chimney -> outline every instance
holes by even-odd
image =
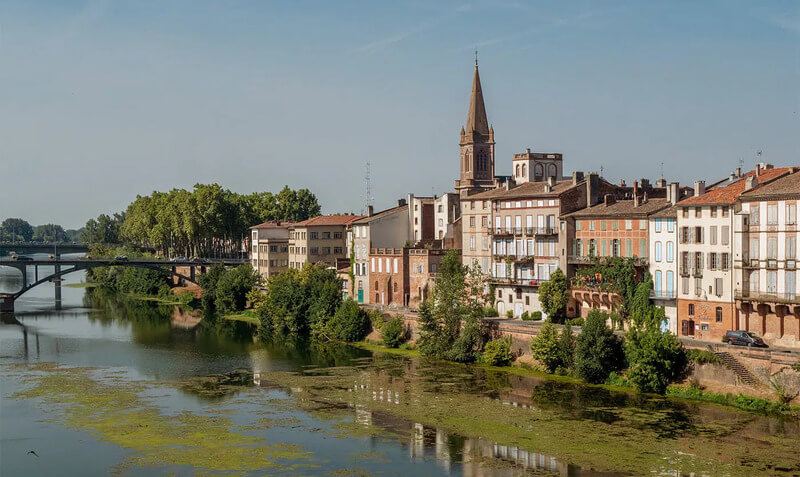
[[[741,167],[737,167],[735,170],[736,178],[741,178],[742,176],[742,172]]]
[[[574,171],[572,175],[572,182],[573,186],[578,184],[578,183],[584,179],[584,175],[582,171]]]
[[[641,188],[644,189],[646,189],[650,188],[650,184],[649,179],[643,178],[641,179],[640,180]]]
[[[626,187],[626,181],[623,179],[621,179],[620,182],[620,187]]]
[[[510,185],[510,180],[506,180],[504,183],[504,188],[506,191],[510,190],[511,186]]]
[[[634,207],[638,207],[639,205],[639,199],[638,195],[639,187],[639,183],[638,181],[634,181],[633,186],[633,193]]]
[[[745,183],[745,187],[744,191],[746,192],[755,189],[758,185],[758,181],[757,177],[753,176],[748,176],[746,179]]]
[[[546,185],[545,183],[545,187],[544,191],[546,192],[550,192],[552,191],[552,187],[548,182]]]
[[[705,181],[695,181],[694,186],[694,195],[695,197],[701,195],[705,193]]]
[[[735,181],[736,177],[736,176],[735,172],[732,171],[729,176],[729,182],[731,183]]]
[[[372,205],[368,205],[367,208],[367,216],[372,216],[374,213],[374,209]]]
[[[611,194],[606,194],[604,197],[604,204],[606,207],[614,203],[615,203],[615,199],[613,195]]]
[[[588,173],[588,179],[586,182],[586,198],[587,202],[586,206],[590,207],[594,205],[598,202],[599,198],[599,176],[596,172]]]
[[[401,198],[399,199],[398,200],[398,207],[407,205],[406,204],[406,199]]]
[[[527,147],[529,148],[526,148],[527,155],[528,154],[532,153],[531,152],[531,148]]]
[[[678,182],[674,182],[669,184],[667,190],[668,196],[668,200],[673,206],[681,199],[680,194],[680,187]]]
[[[656,187],[663,188],[665,188],[667,184],[666,180],[662,178],[656,181]]]
[[[547,183],[550,188],[551,188],[555,185],[556,181],[554,176],[548,176],[547,179]]]

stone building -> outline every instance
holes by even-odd
[[[348,250],[348,256],[352,251],[352,262],[355,281],[353,290],[354,298],[360,303],[366,303],[369,299],[371,290],[369,274],[370,249],[375,248],[388,249],[402,248],[412,232],[409,220],[408,206],[405,199],[400,199],[396,207],[373,214],[371,207],[368,211],[368,215],[352,222],[348,230],[349,238],[353,241],[352,250]]]
[[[736,173],[706,189],[704,182],[696,182],[694,196],[678,202],[677,224],[679,231],[679,261],[678,316],[680,321],[679,332],[681,336],[692,336],[705,340],[717,341],[729,330],[738,329],[739,312],[734,305],[734,297],[736,286],[734,268],[734,254],[743,255],[743,248],[734,245],[738,200],[754,177],[761,183],[765,184],[790,172],[788,168],[776,169],[769,165],[760,165],[757,169],[743,175]]]
[[[349,253],[346,249],[346,229],[354,221],[362,218],[362,216],[352,215],[328,215],[315,217],[292,225],[289,229],[289,268],[302,269],[306,263],[322,263],[335,268],[338,259],[349,259]]]
[[[746,177],[744,191],[739,197],[740,209],[735,213],[734,228],[734,243],[737,251],[734,255],[734,298],[738,319],[734,324],[737,329],[757,332],[771,345],[800,348],[800,288],[797,281],[797,244],[799,236],[797,210],[800,205],[800,168],[792,168],[792,172],[769,182],[769,178],[757,174]]]
[[[495,151],[494,130],[488,123],[478,69],[478,65],[476,60],[466,124],[461,130],[459,145],[460,149],[460,177],[455,184],[456,190],[461,196],[495,187]]]
[[[287,269],[289,264],[289,228],[292,224],[288,222],[270,221],[250,227],[251,239],[251,265],[264,279]]]

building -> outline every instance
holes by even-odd
[[[683,200],[677,204],[678,209],[677,220],[679,239],[678,249],[679,259],[678,318],[680,322],[679,334],[683,336],[693,336],[699,339],[717,341],[723,337],[728,330],[738,329],[739,317],[734,302],[735,283],[734,264],[734,254],[743,254],[742,245],[735,246],[734,237],[736,209],[740,195],[745,191],[747,184],[757,180],[761,183],[767,183],[790,172],[788,168],[776,169],[769,165],[760,164],[757,169],[742,175],[738,172],[706,189],[704,182],[698,181],[695,185],[694,196]]]
[[[617,200],[613,194],[604,195],[603,202],[572,213],[566,216],[572,231],[568,259],[571,274],[578,268],[594,265],[599,258],[612,257],[632,258],[637,271],[637,277],[640,281],[646,273],[649,263],[649,216],[673,205],[667,199],[661,198],[649,199],[639,194],[635,183],[633,198]],[[574,282],[571,292],[575,308],[571,314],[586,316],[591,309],[616,310],[621,304],[622,300],[619,294],[606,290],[604,277],[597,277],[588,282]]]
[[[435,197],[419,197],[409,193],[407,201],[408,205],[408,219],[410,226],[410,233],[407,239],[414,243],[430,243],[436,238],[436,234],[434,224]]]
[[[765,178],[754,175],[746,177],[744,191],[739,197],[740,208],[736,213],[734,224],[734,242],[736,249],[734,256],[734,299],[738,320],[734,321],[734,329],[758,332],[769,345],[800,347],[800,288],[797,281],[797,252],[798,232],[797,209],[800,204],[800,169],[793,167],[793,171],[770,182]]]
[[[390,305],[407,307],[409,302],[408,257],[408,247],[400,248],[374,248],[370,250],[370,298],[369,303],[384,306]]]
[[[678,332],[677,297],[678,257],[678,237],[677,216],[678,210],[674,202],[678,200],[677,194],[678,186],[675,182],[674,189],[669,191],[667,200],[671,205],[648,216],[649,270],[653,280],[653,287],[652,300],[654,305],[663,307],[667,321],[661,328],[677,335]]]
[[[289,229],[289,268],[300,269],[304,267],[306,263],[321,263],[335,267],[338,260],[349,259],[349,253],[346,249],[346,229],[354,221],[362,218],[362,216],[352,215],[329,215],[315,217],[292,225]]]
[[[292,224],[288,222],[270,221],[251,227],[251,265],[265,279],[288,269],[289,259],[289,228]]]
[[[373,214],[372,209],[368,207],[368,215],[353,221],[350,225],[348,233],[352,241],[352,263],[355,282],[353,291],[355,299],[360,303],[364,303],[369,300],[371,288],[369,274],[370,249],[375,248],[388,249],[402,248],[408,240],[411,233],[409,209],[405,199],[400,199],[396,207]]]
[[[461,221],[459,220],[461,215],[460,196],[454,193],[446,193],[439,197],[434,197],[434,231],[435,239],[442,241],[442,248],[450,248],[461,249]]]
[[[455,183],[455,189],[461,196],[495,187],[495,151],[494,130],[488,123],[478,69],[478,65],[476,60],[466,124],[461,130],[459,145],[460,149],[460,177]]]
[[[413,309],[419,308],[420,304],[426,300],[432,298],[432,293],[434,289],[434,281],[440,265],[444,257],[448,250],[423,248],[409,248],[407,256],[408,270],[408,288],[409,298],[407,306]]]

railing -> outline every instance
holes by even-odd
[[[529,286],[539,286],[542,281],[538,279],[526,278],[514,278],[506,277],[490,276],[488,280],[493,283],[506,284],[518,285]]]
[[[674,299],[678,296],[676,290],[651,290],[651,298],[658,299]]]
[[[692,275],[695,277],[700,278],[703,276],[703,269],[701,268],[694,268],[692,271]]]
[[[787,303],[800,304],[800,294],[791,292],[784,293],[780,293],[772,291],[757,291],[746,289],[736,289],[734,295],[736,299],[743,299],[766,302],[782,302]]]
[[[526,227],[525,231],[527,236],[533,236],[535,228],[533,227]]]
[[[591,256],[570,255],[568,258],[568,262],[571,264],[593,264],[597,257]]]
[[[557,233],[556,228],[552,227],[537,227],[535,231],[536,236],[537,235],[553,235]]]
[[[589,264],[589,265],[598,263],[604,258],[632,258],[634,266],[648,266],[649,264],[648,259],[644,257],[605,257],[589,256],[569,255],[567,261],[571,264]]]

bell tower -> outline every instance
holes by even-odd
[[[456,190],[463,194],[467,194],[493,188],[495,165],[495,145],[493,128],[488,124],[482,92],[476,56],[473,82],[466,124],[461,130],[460,139],[460,177],[455,186]]]

